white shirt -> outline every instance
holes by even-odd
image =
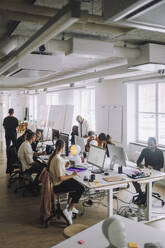
[[[88,122],[84,119],[82,123],[80,124],[79,122],[78,135],[81,137],[88,136],[89,127]],[[81,127],[82,129],[82,136],[81,133]]]
[[[30,143],[28,142],[30,141],[25,140],[21,145],[18,151],[18,157],[22,165],[22,171],[26,171],[25,170],[30,168],[32,163],[34,162],[33,157],[34,152],[33,151]]]
[[[49,171],[50,176],[54,186],[57,185],[59,185],[61,182],[59,178],[59,177],[64,176],[65,176],[65,166],[66,162],[65,159],[64,159],[59,155],[61,154],[56,154],[51,161]]]

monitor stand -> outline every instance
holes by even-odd
[[[99,174],[104,173],[104,170],[100,168],[101,169],[92,170],[91,172],[94,174]]]

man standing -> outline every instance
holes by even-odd
[[[88,137],[89,126],[88,123],[82,116],[78,115],[76,118],[76,120],[79,124],[78,130],[78,134],[80,137],[84,137],[84,138]]]
[[[152,169],[159,170],[164,167],[164,161],[163,152],[159,149],[158,149],[156,144],[156,140],[154,137],[150,137],[149,139],[148,137],[148,147],[144,148],[141,153],[137,161],[137,166],[141,168],[148,167],[146,168]],[[141,189],[141,185],[139,183],[135,182],[133,184],[135,188],[137,193],[139,193],[139,195],[137,199],[136,198],[135,203],[140,204],[142,204],[144,200],[145,202],[144,195],[144,194]],[[144,166],[142,163],[143,159],[144,161]]]
[[[13,145],[16,146],[17,134],[17,133],[16,129],[18,125],[18,121],[16,117],[12,116],[14,115],[14,109],[10,108],[8,112],[10,114],[5,118],[4,118],[3,122],[3,126],[5,130],[6,147],[6,152],[7,152],[9,147],[11,143],[12,140]]]

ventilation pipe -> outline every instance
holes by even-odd
[[[1,75],[3,73],[15,64],[22,58],[26,55],[30,53],[36,48],[45,43],[49,40],[56,36],[63,31],[73,24],[79,19],[80,15],[80,3],[76,1],[72,1],[72,2],[59,11],[58,14],[53,17],[40,29],[24,44],[16,51],[14,55],[11,55],[7,61],[1,65],[0,72]]]

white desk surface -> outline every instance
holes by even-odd
[[[126,174],[118,174],[117,170],[117,166],[116,165],[113,171],[108,170],[109,174],[110,175],[106,176],[102,173],[103,174],[95,174],[95,178],[99,185],[97,185],[94,183],[91,184],[93,185],[89,185],[89,183],[83,180],[83,179],[85,175],[88,179],[89,178],[91,174],[92,166],[86,163],[87,164],[82,164],[83,166],[87,168],[87,170],[85,171],[79,172],[77,176],[75,177],[74,178],[82,184],[87,187],[93,189],[98,189],[102,188],[111,187],[113,188],[121,186],[125,184],[133,181],[137,181],[141,183],[144,183],[158,181],[164,178],[165,178],[165,173],[156,170],[152,170],[151,175],[148,177],[136,179],[129,178]],[[103,178],[110,177],[117,177],[115,176],[119,176],[125,179],[125,180],[120,181],[108,182],[104,180],[103,179]],[[137,169],[135,168],[127,167],[123,167],[123,170],[133,169]],[[148,169],[144,169],[145,173],[146,172],[150,171]],[[67,172],[67,174],[71,174],[71,172]],[[95,168],[94,166],[93,168]]]
[[[87,229],[60,243],[59,244],[52,247],[50,248],[81,248],[79,247],[86,248],[104,248],[108,246],[108,242],[104,236],[102,232],[102,221],[97,224],[92,226]],[[121,220],[125,223],[126,229],[127,241],[130,242],[137,242],[138,244],[138,248],[144,248],[144,244],[147,243],[151,242],[155,243],[159,242],[164,248],[165,246],[165,232],[163,232],[159,230],[141,223],[137,222],[135,222],[126,218],[120,216]],[[84,240],[86,242],[85,243],[81,245],[77,242],[80,240]]]

